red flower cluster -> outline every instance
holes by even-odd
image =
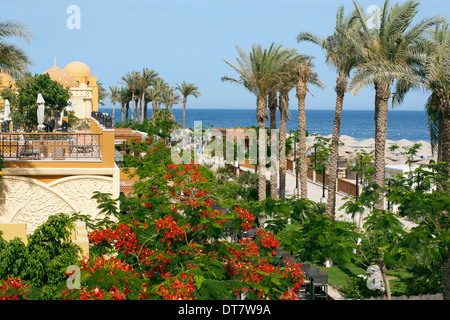
[[[276,254],[276,250],[279,246],[279,242],[272,233],[269,232],[261,228],[257,231],[256,235],[260,237],[261,246],[265,248],[273,250],[269,253],[269,254],[273,256]]]
[[[97,275],[99,285],[92,288],[84,287],[79,289],[65,290],[62,291],[62,299],[64,300],[76,298],[82,300],[125,300],[128,294],[132,292],[132,289],[126,276],[140,278],[140,276],[135,272],[133,267],[122,261],[113,257],[107,259],[103,256],[92,259],[86,257],[81,261],[80,268],[85,273],[90,276],[92,276],[101,272],[105,272],[109,276],[122,277],[124,278],[117,278],[117,285],[110,286],[110,281],[105,282],[106,287],[102,287],[102,276]],[[138,299],[143,299],[151,292],[147,292],[147,285],[143,282],[138,293]]]
[[[287,291],[280,299],[287,300],[294,300],[298,299],[298,293],[300,288],[304,283],[304,272],[301,268],[301,263],[293,263],[291,258],[286,258],[285,262],[286,266],[283,273],[285,278],[289,280],[295,285]]]
[[[106,229],[100,230],[102,231],[95,230],[89,234],[89,239],[92,244],[97,245],[103,242],[111,243],[114,242],[115,249],[120,251],[127,255],[133,252],[137,249],[138,245],[136,234],[132,232],[131,228],[124,223],[116,225],[116,230]]]
[[[162,229],[164,232],[162,242],[165,242],[170,248],[172,241],[182,241],[184,236],[184,232],[183,227],[179,227],[177,223],[172,216],[165,216],[163,220],[162,218],[155,220],[156,230],[156,232],[160,233]]]
[[[165,282],[161,283],[158,287],[156,291],[163,299],[168,300],[192,300],[196,298],[193,294],[195,291],[195,287],[192,273],[189,276],[185,273],[180,274],[179,277],[169,275],[171,274],[169,273],[163,275]]]
[[[238,206],[234,208],[234,210],[238,215],[239,218],[244,221],[241,224],[242,227],[244,231],[250,230],[251,228],[251,222],[255,221],[255,217],[249,211],[245,209],[243,209],[239,206]]]
[[[98,257],[93,260],[88,256],[81,260],[80,266],[81,270],[85,270],[91,273],[101,270],[107,270],[111,272],[115,270],[119,270],[134,273],[137,277],[137,275],[134,271],[133,267],[122,261],[113,257],[107,259],[103,256]]]
[[[1,283],[0,286],[0,300],[17,300],[22,299],[25,289],[31,287],[28,285],[24,285],[21,279],[22,278],[9,277],[3,281],[3,286]]]

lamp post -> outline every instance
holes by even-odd
[[[314,169],[316,169],[317,165],[317,155],[316,157],[317,151],[317,144],[314,144]]]
[[[358,169],[355,167],[357,167],[357,163],[356,160],[352,162],[352,167],[356,169],[356,176],[355,180],[356,184],[356,195],[355,193],[356,200],[358,198],[359,194],[359,178]]]
[[[296,181],[295,186],[296,186],[295,188],[297,191],[297,195],[298,193],[298,174],[297,165],[296,148],[296,140],[294,140],[294,161],[293,165],[295,172]]]
[[[321,189],[323,189],[322,198],[320,200],[321,203],[325,203],[326,202],[325,191],[325,178],[326,166],[327,165],[323,164],[322,177],[323,188]]]
[[[362,153],[360,156],[360,165],[361,173],[360,180],[360,184],[363,185],[363,166]]]

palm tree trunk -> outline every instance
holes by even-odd
[[[299,111],[298,119],[299,135],[299,152],[298,156],[299,160],[299,176],[301,192],[300,196],[306,200],[308,196],[307,189],[307,172],[308,168],[307,161],[306,133],[306,123],[305,106],[306,90],[306,86],[301,80],[297,86],[298,111]]]
[[[134,105],[135,107],[135,122],[139,123],[139,117],[138,106],[139,98],[137,98]]]
[[[288,92],[282,91],[280,94],[280,100],[279,104],[280,114],[280,155],[279,176],[279,180],[280,198],[285,200],[286,194],[286,125],[287,117],[286,115],[288,107],[288,98],[289,100]]]
[[[144,89],[142,94],[141,97],[141,105],[140,109],[141,107],[140,114],[140,122],[142,123],[144,120],[144,112],[145,96],[145,89]]]
[[[112,120],[112,125],[114,128],[115,118],[115,103],[113,103],[113,107]]]
[[[341,118],[343,106],[344,96],[347,86],[347,80],[345,74],[340,74],[336,80],[336,100],[335,111],[331,144],[330,159],[328,191],[327,208],[326,214],[331,218],[334,218],[335,214],[336,202],[336,187],[337,181],[338,159],[339,139]]]
[[[129,102],[127,102],[126,105],[126,123],[128,123],[129,119]]]
[[[124,120],[125,107],[123,103],[121,101],[121,124],[123,124]]]
[[[183,129],[185,129],[186,117],[186,105],[187,99],[185,98],[187,97],[183,98]]]
[[[443,142],[443,131],[444,133],[443,121],[442,116],[440,116],[438,126],[438,133],[437,152],[437,161],[444,161],[442,160]]]
[[[272,199],[277,200],[278,198],[278,174],[277,176],[278,171],[276,165],[276,160],[277,156],[274,150],[270,149],[272,150],[271,155],[270,181],[270,191]],[[276,93],[272,89],[269,93],[268,101],[268,105],[270,113],[270,122],[271,138],[275,139],[275,131],[277,128],[276,114],[277,106],[277,97]]]
[[[259,201],[264,201],[266,198],[266,147],[267,142],[266,135],[265,123],[267,118],[267,100],[265,96],[263,97],[257,97],[257,118],[259,131],[258,142],[258,195]]]
[[[390,94],[390,87],[389,83],[375,83],[375,154],[374,166],[375,168],[374,183],[378,184],[380,187],[384,187],[385,173],[385,157],[386,139],[387,127],[388,105]],[[380,209],[384,209],[384,196],[380,193],[380,202],[376,203],[374,208]]]
[[[441,119],[440,124],[443,123],[440,127],[440,138],[438,150],[440,155],[441,161],[445,162],[449,165],[447,173],[450,174],[450,101],[443,101],[441,109],[442,111],[442,115]]]
[[[134,114],[135,102],[135,98],[133,93],[132,97],[132,101],[131,112],[131,120],[133,123],[134,119]]]

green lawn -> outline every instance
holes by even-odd
[[[326,268],[319,265],[311,265],[319,268],[321,272],[324,272],[328,274],[328,282],[330,286],[339,288],[347,283],[347,277],[354,277],[360,275],[367,275],[365,268],[362,268],[353,263],[349,263],[344,265],[335,265],[331,267]],[[389,281],[392,293],[395,296],[399,296],[404,294],[404,286],[399,279],[392,279]],[[392,271],[388,270],[388,277],[394,277],[405,276],[408,274],[404,272],[396,270],[397,271]]]

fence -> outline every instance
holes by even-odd
[[[0,157],[4,160],[77,160],[81,159],[102,160],[101,145],[102,147],[102,134],[96,133],[0,133]]]
[[[353,182],[348,181],[338,178],[337,181],[337,191],[347,194],[351,196],[356,196],[356,184],[352,183]],[[323,181],[323,175],[317,171],[315,174],[311,168],[308,168],[307,177],[311,180],[322,185]],[[246,168],[255,169],[255,164],[249,164],[248,160],[247,160],[239,165]],[[294,169],[293,161],[287,160],[286,166],[287,170],[291,170],[295,172]],[[235,176],[238,169],[233,165],[227,165]],[[329,186],[329,178],[328,174],[325,174],[325,186]]]

